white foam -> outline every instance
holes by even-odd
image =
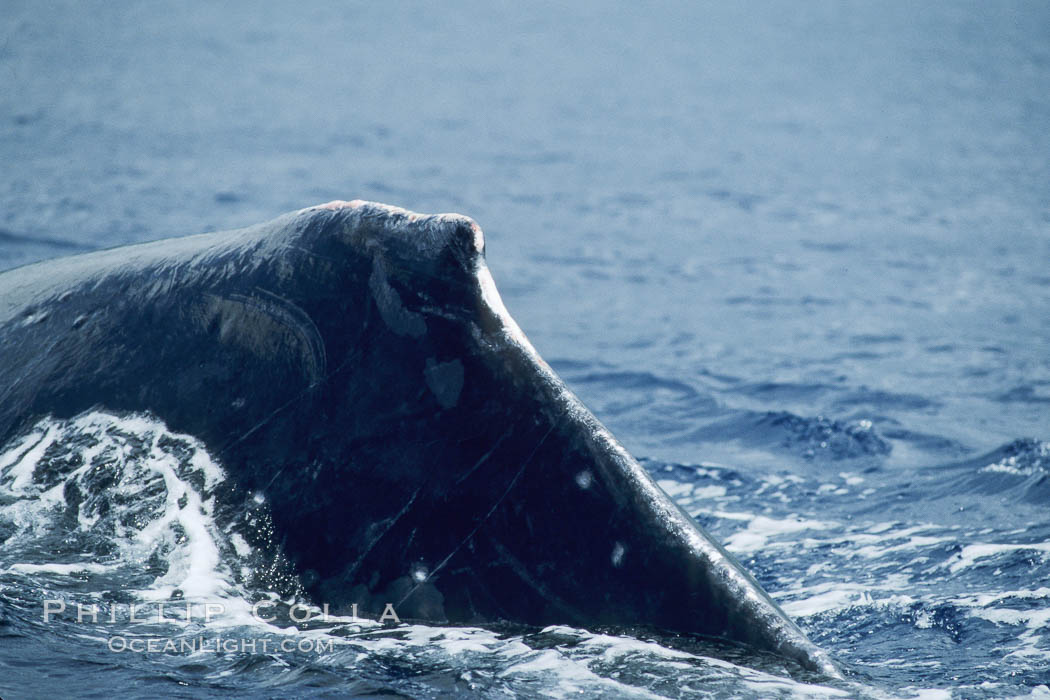
[[[684,496],[691,495],[693,491],[693,484],[681,481],[664,479],[657,481],[657,485],[669,496],[677,500]]]
[[[4,479],[11,478],[9,488],[12,493],[24,493],[31,484],[34,470],[48,448],[54,441],[57,434],[57,427],[52,421],[45,421],[22,442],[6,452],[4,460],[6,471],[3,475]],[[18,459],[17,454],[28,444],[33,445]]]
[[[1020,551],[1029,551],[1039,553],[1044,556],[1050,552],[1050,543],[1007,544],[977,543],[964,546],[962,550],[950,560],[940,566],[948,566],[951,573],[956,574],[965,569],[972,567],[980,560]]]
[[[116,570],[116,565],[109,565],[94,563],[74,563],[60,564],[56,563],[44,564],[16,563],[7,568],[8,572],[35,574],[42,573],[60,575],[69,575],[83,573],[102,573]]]
[[[951,700],[952,696],[952,692],[944,689],[922,689],[911,687],[902,688],[903,692],[910,693],[906,696],[901,696],[909,699],[907,700]]]
[[[148,547],[176,524],[182,527],[187,537],[186,546],[177,550],[178,556],[169,559],[169,571],[149,589],[142,592],[144,598],[154,600],[168,599],[177,587],[188,598],[208,597],[227,592],[228,587],[222,577],[214,575],[220,562],[220,553],[211,531],[211,500],[203,501],[199,493],[180,480],[176,472],[179,463],[173,456],[164,452],[159,446],[160,434],[155,433],[147,465],[164,479],[167,496],[164,513],[139,532],[136,539]],[[206,478],[209,471],[214,473],[217,469],[201,448],[194,453],[194,464],[204,464]],[[186,503],[180,508],[180,499]]]
[[[989,594],[980,594],[958,598],[954,601],[958,604],[965,605],[986,607],[1006,600],[1017,599],[1050,599],[1050,587],[1041,587],[1037,589],[1025,589]]]
[[[1017,455],[1006,457],[998,462],[988,464],[977,471],[985,473],[1003,473],[1018,476],[1029,476],[1041,471],[1039,464],[1050,458],[1050,442],[1040,442],[1035,451],[1035,465],[1019,464],[1019,460]]]
[[[251,546],[247,542],[241,535],[237,533],[230,534],[230,541],[239,557],[246,557],[251,554],[252,550]]]
[[[161,445],[164,438],[189,444],[192,451],[188,468],[202,475],[206,489],[220,482],[225,475],[199,442],[189,436],[173,434],[160,422],[144,415],[117,416],[92,411],[67,422],[44,418],[28,436],[0,454],[0,491],[12,500],[0,509],[17,527],[19,541],[31,540],[58,526],[53,518],[66,510],[65,493],[70,484],[85,492],[91,487],[78,481],[91,470],[101,468],[111,471],[113,483],[108,487],[118,499],[113,508],[139,507],[148,522],[142,527],[128,526],[123,519],[112,516],[116,530],[113,535],[118,552],[113,563],[94,562],[72,564],[21,560],[8,565],[9,572],[62,574],[111,572],[128,565],[139,567],[157,551],[167,551],[168,571],[137,596],[144,600],[168,600],[177,588],[189,599],[225,596],[230,592],[230,572],[222,565],[216,527],[211,518],[213,500],[179,477],[179,470],[187,467]],[[79,466],[61,475],[59,481],[46,489],[34,481],[34,475],[47,450],[55,444],[78,459]],[[84,532],[92,531],[102,514],[76,503],[78,527]],[[163,482],[162,500],[154,506],[149,495],[158,476]],[[145,441],[145,454],[134,446]],[[175,531],[185,536],[182,541],[176,541]]]
[[[521,652],[522,660],[499,674],[504,677],[514,674],[537,675],[556,675],[560,681],[554,689],[555,696],[562,697],[567,693],[594,695],[615,690],[616,696],[661,697],[648,690],[611,681],[598,674],[605,668],[624,668],[639,662],[647,671],[645,676],[655,679],[673,679],[680,691],[693,685],[698,691],[720,681],[730,688],[743,686],[761,697],[784,696],[799,698],[819,698],[848,697],[849,693],[841,689],[803,683],[742,666],[720,659],[697,655],[626,636],[595,634],[566,627],[557,626],[545,628],[544,633],[555,633],[573,638],[576,643],[550,650]]]
[[[954,541],[954,538],[943,536],[934,536],[912,535],[910,533],[906,535],[906,541],[890,545],[869,545],[855,549],[856,555],[870,559],[882,558],[889,554],[907,550],[933,546],[945,542]],[[905,535],[905,531],[894,535],[892,539],[898,539]]]
[[[712,500],[724,498],[727,492],[726,487],[721,485],[711,485],[703,486],[681,481],[665,479],[657,481],[658,485],[672,498],[681,504],[688,499],[684,505],[691,506],[695,500]]]
[[[908,588],[908,577],[903,574],[894,574],[884,578],[881,584],[864,584],[855,582],[829,581],[803,587],[801,586],[780,591],[774,594],[783,609],[794,617],[806,617],[826,612],[846,609],[859,606],[874,607],[909,606],[916,601],[913,597],[896,592]]]
[[[827,522],[797,518],[776,519],[760,515],[751,517],[746,529],[737,532],[725,539],[725,545],[730,551],[741,552],[750,552],[759,550],[768,546],[768,542],[771,537],[788,534],[793,534],[810,530],[822,530],[831,528],[835,524]]]

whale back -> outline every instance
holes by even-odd
[[[832,673],[835,669],[723,548],[674,504],[541,359],[504,308],[484,261],[484,238],[476,223],[459,215],[424,216],[382,205],[354,201],[306,209],[248,229],[133,246],[19,268],[0,275],[0,442],[6,442],[42,416],[71,417],[91,409],[152,413],[174,430],[197,436],[235,479],[235,498],[265,498],[283,549],[309,593],[323,603],[375,612],[391,602],[404,618],[465,623],[507,620],[530,624],[635,625],[727,637],[798,660],[807,667]]]

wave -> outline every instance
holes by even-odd
[[[1050,442],[1029,438],[1021,438],[1006,444],[978,457],[942,466],[937,471],[943,475],[944,480],[940,488],[945,493],[972,492],[998,496],[1006,503],[1022,501],[1044,504],[1050,502]]]
[[[837,461],[867,458],[883,458],[892,452],[892,445],[879,434],[872,421],[866,419],[847,421],[822,416],[806,417],[783,411],[740,411],[731,417],[710,424],[690,433],[689,439],[708,441],[720,441],[735,440],[747,445],[796,456],[808,461]]]

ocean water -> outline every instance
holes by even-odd
[[[709,3],[597,4],[242,3],[175,5],[4,0],[0,13],[0,268],[114,245],[241,226],[322,201],[363,197],[427,212],[457,211],[474,217],[486,232],[488,260],[507,306],[543,356],[676,500],[728,546],[807,633],[843,665],[846,682],[809,677],[776,661],[634,631],[392,626],[341,618],[293,624],[282,617],[290,601],[272,598],[282,620],[268,625],[251,617],[259,555],[239,534],[239,523],[213,505],[225,471],[192,436],[174,435],[150,417],[91,413],[71,422],[43,421],[25,438],[0,448],[0,697],[125,697],[562,696],[681,697],[1050,697],[1050,113],[1050,6],[1044,3]],[[187,640],[250,637],[273,641],[268,649],[146,653],[110,649],[114,639],[137,635]],[[99,606],[97,622],[40,619],[47,598]],[[157,621],[159,604],[180,600]],[[225,612],[204,621],[209,603]]]

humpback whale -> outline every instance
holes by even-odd
[[[196,436],[219,459],[243,495],[268,501],[274,529],[309,595],[334,606],[359,604],[367,611],[393,602],[401,617],[444,623],[474,624],[502,620],[533,625],[639,626],[728,638],[796,661],[806,668],[837,676],[834,662],[810,641],[724,548],[673,502],[543,361],[503,305],[485,261],[484,234],[473,220],[456,214],[424,215],[358,199],[303,209],[254,227],[129,246],[30,265],[0,274],[0,445],[46,416],[68,418],[92,409],[153,414],[174,430]]]

